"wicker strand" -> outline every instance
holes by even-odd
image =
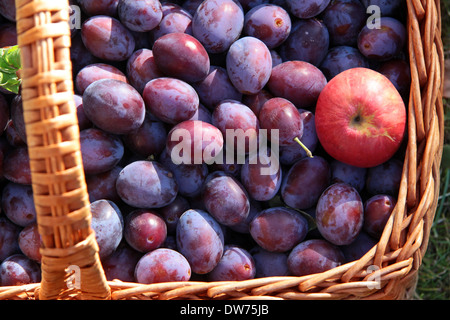
[[[57,299],[71,294],[78,289],[81,299],[106,299],[110,297],[110,291],[100,264],[97,245],[94,234],[90,226],[91,216],[80,151],[78,126],[73,97],[72,71],[70,61],[70,32],[68,22],[68,1],[35,0],[16,0],[17,29],[23,69],[22,95],[31,173],[38,228],[43,244],[41,249],[42,259],[42,280],[39,292],[39,299]],[[80,269],[81,287],[69,291],[68,284],[69,275],[65,270],[70,266],[76,266]]]

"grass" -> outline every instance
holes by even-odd
[[[446,169],[443,175],[443,184],[440,195],[439,202],[431,232],[427,251],[423,259],[422,264],[419,270],[419,277],[416,291],[415,298],[425,300],[450,300],[450,189],[449,185],[450,177],[450,169]]]
[[[423,259],[421,267],[419,270],[419,277],[416,290],[415,298],[425,300],[450,300],[450,99],[444,99],[445,115],[445,130],[444,141],[446,149],[441,167],[441,186],[438,206],[431,232],[427,251]],[[442,36],[446,58],[450,60],[450,0],[441,0],[442,22]]]

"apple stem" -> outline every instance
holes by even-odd
[[[302,143],[298,137],[295,137],[294,140],[295,141],[304,149],[308,157],[313,158],[313,155],[309,149]]]

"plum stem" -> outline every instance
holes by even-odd
[[[308,157],[313,158],[313,156],[310,150],[302,143],[298,137],[295,137],[294,140],[295,141],[304,149]]]

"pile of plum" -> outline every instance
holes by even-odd
[[[357,67],[370,68],[386,75],[407,102],[411,75],[406,55],[405,4],[400,0],[195,0],[166,2],[154,0],[72,0],[72,43],[71,54],[82,158],[100,256],[107,279],[145,283],[192,280],[212,281],[249,279],[259,277],[309,274],[321,272],[359,258],[376,244],[395,205],[401,178],[404,146],[387,162],[371,168],[359,168],[332,159],[320,145],[315,131],[314,110],[319,94],[329,80],[344,70]],[[0,225],[0,285],[7,286],[40,281],[40,238],[37,229],[22,108],[21,96],[2,90],[0,94],[0,126],[1,202]],[[14,1],[0,1],[0,47],[16,44]],[[266,148],[255,154],[248,151],[253,143],[263,141],[262,129],[278,133],[279,157],[274,158],[273,141],[269,135]],[[296,127],[298,140],[285,135],[285,128]],[[279,120],[280,109],[290,113],[293,122]],[[245,131],[244,143],[226,134]],[[330,212],[339,213],[331,219]]]

